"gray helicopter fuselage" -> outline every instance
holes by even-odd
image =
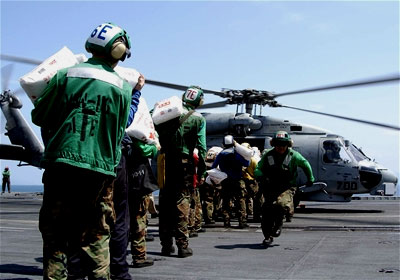
[[[341,136],[333,134],[329,131],[313,126],[265,116],[251,116],[247,114],[217,113],[203,113],[207,123],[207,147],[222,146],[223,137],[228,134],[232,134],[238,143],[246,142],[262,151],[271,147],[270,140],[276,131],[281,130],[289,132],[294,143],[292,148],[298,151],[310,162],[316,182],[323,182],[327,186],[318,188],[302,188],[301,200],[324,201],[350,201],[353,194],[369,193],[374,194],[386,186],[396,186],[398,180],[394,173],[370,159],[359,149]],[[299,168],[298,185],[304,185],[307,178]]]
[[[3,144],[0,147],[0,158],[12,160],[17,160],[38,167],[40,166],[40,162],[45,148],[23,116],[20,110],[22,104],[17,97],[16,97],[6,92],[1,95],[0,107],[6,119],[6,126],[5,124],[6,134],[10,138],[11,145]]]

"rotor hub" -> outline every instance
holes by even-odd
[[[225,94],[225,98],[227,98],[227,104],[245,104],[260,105],[262,106],[267,105],[272,106],[276,106],[277,102],[275,100],[275,95],[270,92],[253,89],[235,90],[227,89],[221,89]]]

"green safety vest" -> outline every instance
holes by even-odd
[[[291,187],[296,186],[296,180],[298,175],[297,168],[300,167],[305,173],[309,181],[313,182],[314,179],[311,166],[307,160],[298,152],[290,148],[289,147],[285,154],[281,155],[276,152],[275,149],[271,149],[265,152],[259,162],[255,171],[255,177],[264,177],[268,179],[270,183],[274,184],[274,185]]]
[[[39,126],[48,137],[42,162],[42,167],[57,163],[64,163],[109,175],[115,176],[115,168],[119,162],[121,154],[120,144],[124,134],[129,113],[132,87],[126,82],[104,61],[100,59],[92,58],[85,62],[59,71],[52,79],[41,96],[35,103],[35,107],[32,112],[32,122]]]

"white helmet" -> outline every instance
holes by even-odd
[[[234,145],[234,140],[232,135],[227,135],[224,137],[223,144],[225,147],[229,147]]]
[[[85,44],[85,48],[89,53],[96,52],[102,54],[106,56],[110,56],[115,59],[119,60],[124,61],[126,57],[130,58],[131,54],[130,50],[131,46],[131,41],[125,30],[114,24],[110,23],[103,23],[94,29],[91,34],[88,38]]]

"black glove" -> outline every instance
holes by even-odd
[[[313,182],[309,181],[306,182],[306,187],[310,187],[313,186]]]

